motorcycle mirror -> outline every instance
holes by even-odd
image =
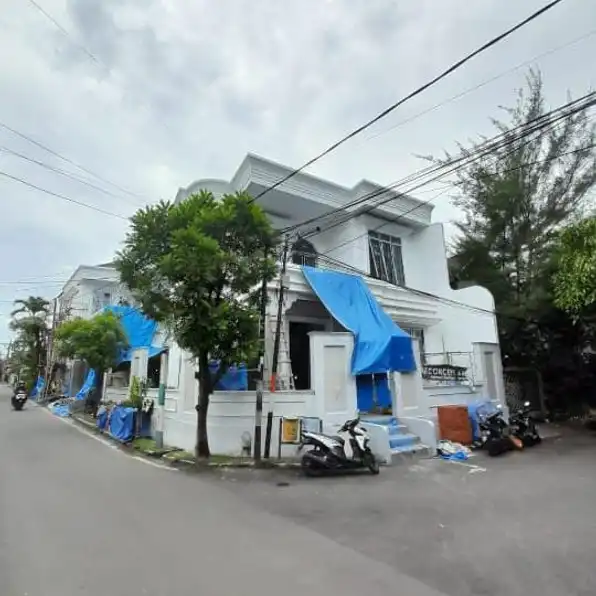
[[[498,403],[496,406],[496,407],[498,410],[502,410],[503,407],[502,404]]]

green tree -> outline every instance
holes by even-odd
[[[276,235],[265,213],[246,193],[227,195],[218,200],[209,192],[203,191],[178,204],[163,202],[140,210],[133,216],[131,229],[127,235],[123,249],[117,256],[115,265],[120,272],[122,282],[128,286],[145,313],[171,330],[176,342],[199,361],[199,391],[197,409],[196,457],[210,457],[207,430],[207,419],[210,396],[218,379],[232,363],[246,361],[258,351],[258,310],[259,286],[263,278],[271,281],[276,271],[275,261],[270,255],[275,243]],[[213,378],[209,371],[210,359],[220,361],[218,377]]]
[[[127,339],[119,319],[113,312],[104,312],[89,319],[74,319],[60,324],[55,331],[57,354],[62,357],[84,360],[90,368],[95,370],[99,384],[104,372],[115,364],[121,351],[127,347]]]
[[[520,90],[514,108],[504,108],[508,121],[493,120],[494,125],[505,137],[507,144],[458,171],[454,184],[456,192],[453,202],[461,210],[463,217],[456,225],[458,232],[452,248],[456,257],[452,262],[452,276],[456,282],[474,282],[486,287],[493,293],[497,309],[503,316],[499,319],[503,351],[520,364],[532,359],[534,350],[545,342],[535,321],[553,306],[550,282],[553,248],[559,229],[581,214],[589,191],[596,181],[596,129],[584,110],[522,139],[517,138],[520,129],[546,113],[540,73],[532,70],[527,78],[527,89]]]
[[[560,234],[557,249],[557,268],[553,276],[555,302],[558,307],[575,317],[583,317],[594,314],[594,308],[596,304],[596,217],[592,216],[565,228]]]
[[[30,386],[34,383],[37,376],[43,369],[46,353],[48,327],[47,322],[49,311],[49,302],[41,297],[30,296],[26,299],[19,299],[14,301],[15,308],[11,314],[10,329],[15,332],[15,344],[19,346],[19,350],[14,353],[13,361],[15,366],[24,369],[26,376],[25,380]]]

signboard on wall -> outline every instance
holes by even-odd
[[[467,367],[457,366],[446,364],[442,364],[440,365],[424,365],[422,368],[422,378],[425,380],[439,383],[462,384],[467,382]]]
[[[301,433],[301,419],[294,417],[282,417],[280,421],[280,444],[296,444],[300,443]]]

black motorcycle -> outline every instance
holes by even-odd
[[[473,444],[473,448],[486,450],[489,456],[494,457],[517,448],[523,448],[523,442],[511,433],[511,429],[503,417],[503,411],[499,405],[495,411],[487,414],[479,414],[478,419],[479,432],[480,436]]]
[[[28,398],[26,387],[23,385],[17,385],[11,398],[11,404],[14,410],[18,411],[22,410]]]
[[[370,449],[369,444],[369,436],[366,430],[360,426],[360,419],[356,418],[345,422],[338,432],[347,434],[352,454],[348,455],[345,450],[346,440],[341,436],[333,436],[312,432],[302,432],[299,451],[308,446],[312,447],[302,455],[301,464],[304,473],[309,476],[315,476],[327,472],[335,472],[366,468],[373,474],[378,474],[380,470],[379,463]]]
[[[525,447],[530,447],[539,444],[542,440],[538,432],[535,422],[531,416],[531,405],[529,401],[526,401],[521,408],[511,414],[509,420],[509,425],[511,429],[511,434],[520,439]]]

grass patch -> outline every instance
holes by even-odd
[[[137,438],[132,441],[132,445],[134,449],[144,452],[153,451],[157,450],[156,443],[153,439],[149,438]]]
[[[177,451],[172,451],[164,455],[163,459],[173,462],[186,461],[194,461],[195,459],[194,454],[187,451],[181,450],[175,450]]]

